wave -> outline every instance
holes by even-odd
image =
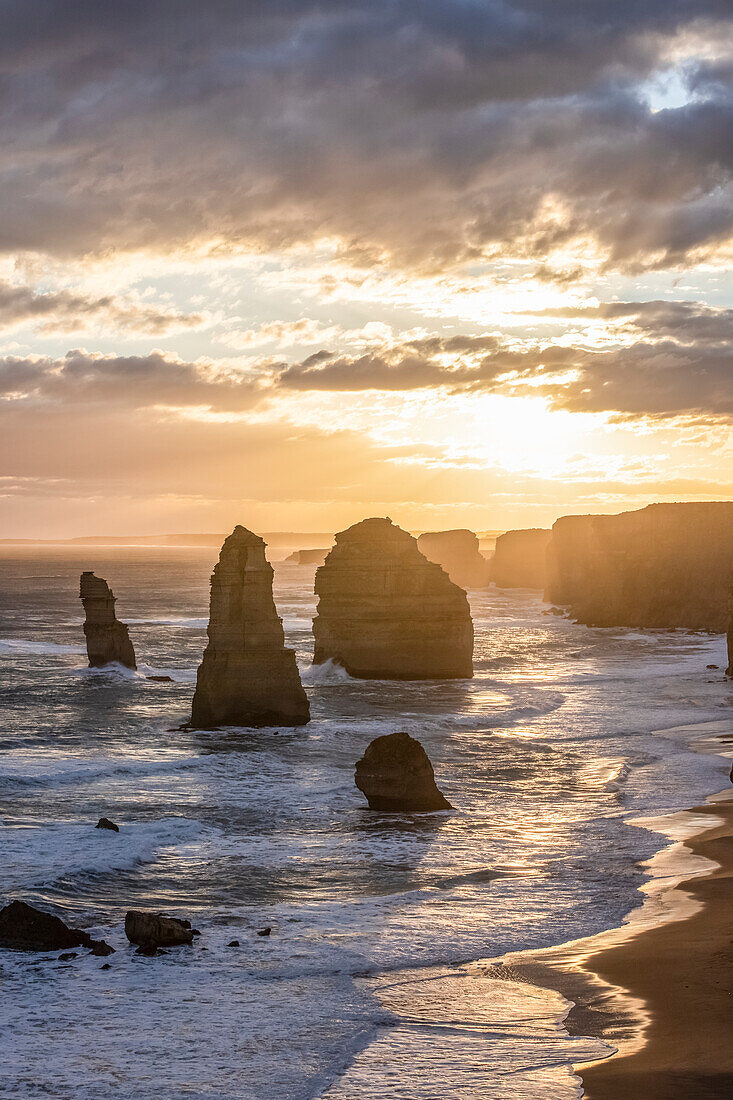
[[[0,655],[42,655],[51,656],[65,654],[79,654],[85,651],[83,644],[64,644],[18,638],[0,639]]]

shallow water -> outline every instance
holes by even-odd
[[[688,806],[727,783],[727,766],[717,756],[692,753],[693,732],[678,729],[729,715],[730,689],[707,663],[724,664],[723,639],[695,634],[589,629],[547,614],[537,593],[470,593],[476,631],[476,677],[467,682],[403,684],[354,681],[334,667],[310,668],[313,568],[276,564],[275,596],[289,643],[296,647],[314,718],[306,729],[200,733],[176,729],[187,717],[205,632],[212,550],[6,550],[0,560],[0,799],[3,895],[57,908],[67,919],[93,926],[118,949],[107,972],[90,956],[66,964],[1,952],[0,1029],[7,1049],[0,1095],[178,1100],[182,1096],[267,1100],[315,1097],[427,1096],[440,1072],[442,1096],[551,1098],[578,1095],[569,1067],[580,1049],[559,1026],[566,1007],[546,991],[478,988],[469,1018],[428,1024],[405,1021],[403,1004],[385,1007],[367,976],[418,967],[453,967],[464,961],[558,943],[616,925],[637,902],[643,871],[634,865],[665,844],[664,837],[626,824],[626,818]],[[353,783],[353,765],[373,736],[404,728],[424,743],[454,812],[431,815],[370,815]],[[137,650],[139,674],[85,669],[78,574],[89,567],[110,581]],[[204,934],[198,946],[152,960],[133,956],[120,929],[127,907],[159,908],[191,918]],[[102,814],[121,824],[119,835],[92,828]],[[467,1051],[481,1049],[480,1071],[468,1071]],[[171,675],[172,684],[146,681],[149,674]],[[270,939],[254,935],[265,924],[274,928]],[[391,1030],[390,1057],[378,1055]]]

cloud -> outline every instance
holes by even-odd
[[[731,173],[733,169],[733,90],[726,58],[709,59],[710,46],[723,44],[731,9],[725,0],[562,0],[509,0],[504,4],[457,0],[292,0],[270,5],[228,0],[133,3],[112,5],[83,0],[9,0],[3,7],[0,53],[2,172],[0,176],[0,249],[49,251],[61,256],[129,249],[176,249],[213,241],[230,248],[273,249],[336,236],[359,261],[435,270],[484,256],[519,255],[546,266],[548,257],[582,240],[586,256],[624,270],[680,264],[690,257],[715,253],[732,234]],[[642,85],[677,55],[689,98],[677,109],[652,111]]]

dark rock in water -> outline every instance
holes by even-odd
[[[330,550],[318,548],[314,549],[298,550],[289,555],[285,560],[300,565],[310,565],[314,564],[319,566],[323,564],[327,555]]]
[[[227,945],[227,947],[234,948],[236,948],[240,946],[240,941],[235,939],[235,940],[230,941]]]
[[[167,675],[147,675],[146,678],[147,680],[157,682],[174,682],[172,677]]]
[[[357,762],[355,772],[355,784],[366,796],[370,809],[392,812],[429,812],[452,808],[435,783],[433,767],[422,745],[404,731],[378,737],[369,744],[362,758]]]
[[[546,561],[547,551],[552,535],[550,530],[541,529],[510,530],[497,538],[495,550],[491,563],[491,579],[499,588],[532,588],[545,589],[547,570]]]
[[[101,817],[95,827],[97,829],[103,829],[119,833],[119,826],[106,817]]]
[[[88,933],[78,929],[70,928],[58,917],[35,908],[21,901],[11,901],[0,912],[0,947],[18,950],[30,950],[39,951],[60,950],[82,946],[93,948],[99,945],[109,946],[102,941],[95,941]]]
[[[138,946],[135,952],[135,955],[150,957],[154,957],[160,954],[164,954],[167,952],[161,951],[155,944],[149,943]]]
[[[698,630],[724,634],[728,626],[728,590],[733,569],[733,502],[654,504],[640,510],[616,515],[565,516],[554,523],[548,557],[546,600],[569,607],[573,617],[585,625]]]
[[[212,577],[208,643],[198,672],[191,719],[191,727],[207,729],[223,725],[254,727],[304,725],[310,720],[309,705],[301,683],[293,650],[285,648],[282,622],[277,614],[272,594],[273,571],[265,556],[265,544],[262,539],[238,525],[224,543]]]
[[[261,937],[269,937],[272,930],[270,926],[269,926],[257,931],[257,935]]]
[[[58,956],[58,961],[67,961],[78,957],[78,953],[73,951],[63,953]]]
[[[105,942],[103,941],[94,941],[90,953],[92,956],[103,957],[109,956],[110,954],[115,953],[115,949]]]
[[[104,963],[99,969],[105,971],[103,970],[107,970],[111,969],[111,967],[109,963]]]
[[[441,566],[455,584],[464,589],[488,586],[490,582],[490,574],[489,561],[480,554],[478,537],[471,531],[464,529],[436,532],[427,532],[419,536],[417,540],[418,549],[428,560]]]
[[[416,540],[387,519],[367,519],[338,534],[324,565],[316,573],[315,590],[319,600],[314,626],[314,664],[320,664],[330,659],[343,666],[351,676],[369,679],[409,680],[470,678],[472,674],[473,626],[465,592],[452,582],[440,566],[427,560],[419,551]]]
[[[127,912],[125,919],[125,934],[130,942],[145,947],[173,946],[192,943],[193,937],[190,922],[150,912],[132,910]]]
[[[118,663],[131,669],[136,669],[134,649],[130,640],[127,626],[117,620],[115,612],[115,598],[106,581],[95,576],[93,572],[88,571],[81,574],[80,583],[80,595],[85,613],[84,630],[90,667],[102,667],[111,663]]]
[[[715,664],[708,664],[707,666],[706,664],[706,669],[711,670],[715,670],[719,669],[719,666]]]

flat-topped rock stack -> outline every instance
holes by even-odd
[[[192,710],[191,726],[204,729],[227,725],[254,727],[303,725],[310,720],[309,706],[298,672],[294,651],[285,647],[282,622],[277,614],[272,594],[273,570],[266,558],[264,541],[241,525],[225,541],[211,579],[209,639],[198,674]]]
[[[554,523],[548,555],[548,577],[545,599],[568,607],[578,620],[586,625],[661,628],[682,628],[724,633],[728,626],[728,589],[733,568],[733,502],[653,504],[641,510],[613,516],[568,516]]]
[[[499,588],[533,588],[544,589],[547,575],[547,550],[552,537],[552,531],[544,529],[521,529],[506,532],[497,538],[494,555],[491,561],[491,579]]]
[[[415,538],[386,519],[375,518],[363,521],[340,533],[324,564],[316,571],[315,590],[319,600],[314,626],[314,664],[333,660],[354,677],[397,680],[454,679],[472,677],[473,625],[465,592],[452,581],[439,565],[428,561],[419,551]]]
[[[96,577],[92,571],[84,571],[80,578],[80,595],[85,613],[84,631],[90,667],[101,667],[113,663],[118,663],[131,669],[136,669],[135,653],[129,634],[127,626],[117,620],[115,610],[116,601],[113,593],[104,579]]]
[[[427,532],[419,536],[417,540],[418,549],[430,561],[438,564],[446,571],[453,582],[464,589],[488,586],[490,581],[488,561],[480,553],[478,537],[471,531],[466,529],[457,529],[437,532]]]

